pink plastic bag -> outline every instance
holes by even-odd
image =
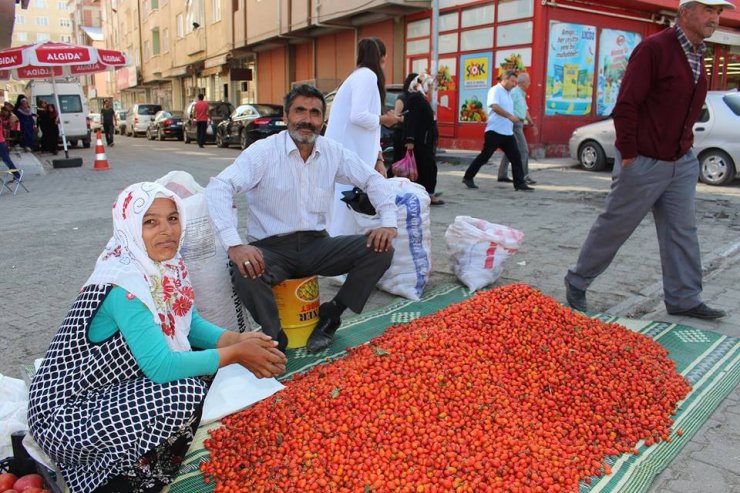
[[[400,160],[392,164],[392,171],[394,176],[407,178],[412,181],[416,181],[418,177],[418,172],[413,150],[407,150],[406,155]]]

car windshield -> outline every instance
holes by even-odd
[[[171,114],[169,112],[163,111],[159,113],[159,117],[157,118],[163,119],[170,118],[171,116]]]
[[[725,103],[731,110],[736,116],[740,116],[740,93],[733,93],[725,95],[722,99]]]
[[[215,103],[210,103],[209,116],[214,117],[225,117],[231,114],[233,110],[233,108],[230,103],[220,102],[213,102]]]
[[[171,113],[170,111],[170,116],[174,118],[182,118],[183,114],[183,111],[172,111]]]
[[[162,109],[161,106],[157,105],[140,105],[138,108],[138,114],[141,115],[148,115],[152,116]]]
[[[253,105],[253,106],[259,114],[261,116],[282,116],[283,111],[281,106],[259,105]]]

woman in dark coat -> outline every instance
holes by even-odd
[[[404,118],[405,104],[409,94],[409,85],[417,78],[418,74],[411,72],[406,78],[403,85],[403,91],[396,100],[394,108],[395,114],[400,117],[400,121],[393,129],[393,162],[399,161],[401,159],[405,156],[406,150],[404,143]]]
[[[38,113],[37,123],[42,133],[41,140],[41,150],[45,152],[49,152],[54,154],[58,154],[58,148],[59,130],[57,122],[59,116],[54,105],[52,104],[47,104],[43,110],[40,109]]]
[[[20,96],[16,105],[15,112],[20,124],[21,138],[21,144],[26,152],[31,152],[35,147],[34,124],[35,126],[34,117],[28,100],[25,96]]]
[[[433,111],[426,97],[426,93],[431,88],[432,78],[426,74],[420,74],[409,84],[409,94],[405,103],[405,108],[407,112],[404,116],[404,136],[405,148],[413,150],[417,166],[418,176],[417,182],[425,188],[431,199],[431,205],[440,205],[445,202],[434,195],[437,181],[437,167],[434,152],[436,133],[436,128]]]

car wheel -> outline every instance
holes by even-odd
[[[90,148],[91,146],[91,140],[84,140],[83,138],[82,142],[83,148]]]
[[[71,147],[77,147],[78,141],[78,140],[74,139],[76,140],[68,140],[68,146]]]
[[[157,139],[160,141],[164,141],[165,139],[165,137],[161,129],[159,129],[158,132]]]
[[[246,130],[243,130],[240,134],[240,146],[243,151],[245,149],[254,142],[248,137]]]
[[[591,171],[600,171],[606,168],[607,164],[605,153],[601,145],[594,141],[585,141],[580,147],[578,152],[579,162],[584,169]]]
[[[189,144],[191,141],[187,132],[184,128],[183,131],[183,140],[185,144]]]
[[[736,173],[735,164],[730,156],[723,151],[716,149],[710,149],[702,153],[699,158],[699,164],[700,168],[699,177],[702,182],[709,185],[718,186],[729,184],[734,178]]]
[[[222,148],[226,147],[226,146],[220,133],[217,133],[215,138],[217,147]]]
[[[146,131],[146,139],[149,140],[153,140],[153,135],[152,137],[151,131],[148,127]]]

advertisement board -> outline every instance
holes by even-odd
[[[599,38],[599,54],[596,111],[597,116],[606,116],[611,114],[617,99],[622,79],[632,52],[642,39],[641,34],[620,30],[602,29]]]
[[[492,61],[493,57],[491,52],[474,53],[460,56],[460,73],[459,102],[458,121],[465,123],[478,123],[487,121],[487,113],[486,102],[488,91],[492,84]]]
[[[546,115],[586,115],[591,114],[592,106],[596,42],[596,27],[592,26],[570,23],[552,22],[550,26],[546,86]]]

